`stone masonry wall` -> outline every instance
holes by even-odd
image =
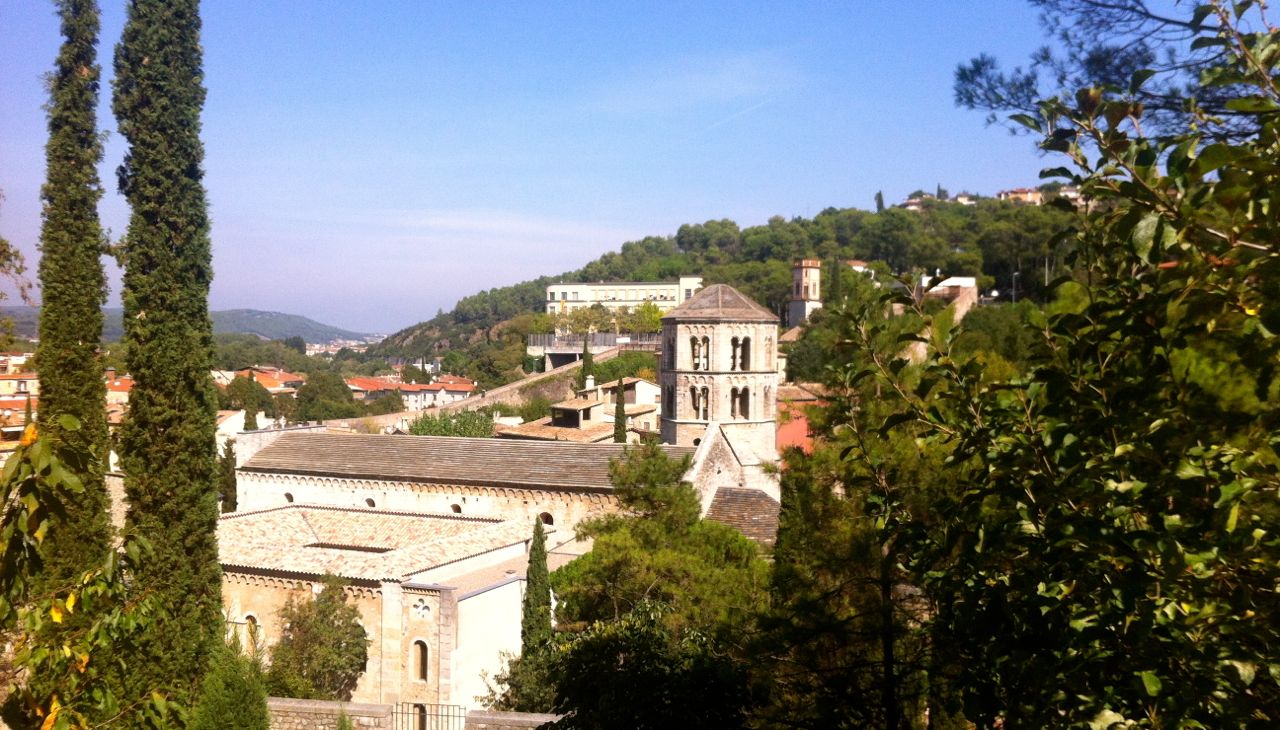
[[[392,705],[335,702],[331,701],[305,700],[272,697],[267,700],[270,714],[270,730],[337,730],[340,714],[345,712],[354,728],[393,730]]]
[[[486,711],[471,711],[467,714],[465,726],[466,730],[524,730],[530,728],[538,728],[545,724],[559,719],[558,715]]]

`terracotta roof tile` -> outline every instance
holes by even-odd
[[[750,539],[762,545],[772,546],[776,538],[780,505],[765,493],[755,489],[732,487],[720,487],[716,492],[707,514],[708,519],[736,528]]]
[[[670,311],[662,317],[663,321],[703,320],[749,322],[764,322],[777,323],[780,318],[731,286],[724,284],[713,284],[702,289],[679,306]]]
[[[223,515],[218,522],[219,559],[226,570],[243,569],[272,570],[312,575],[331,573],[347,578],[405,581],[417,573],[527,540],[532,530],[522,521],[503,521],[474,517],[294,504],[272,509]]]
[[[609,461],[622,455],[625,446],[618,444],[582,444],[496,439],[395,435],[380,435],[288,432],[250,458],[241,468],[247,471],[312,474],[356,478],[428,483],[498,485],[531,488],[559,488],[593,490],[611,490],[608,471]],[[692,447],[663,446],[665,452],[678,458],[694,451]]]

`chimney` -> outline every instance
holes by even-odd
[[[595,380],[594,375],[588,374],[585,379],[585,389],[593,389],[595,386]]]

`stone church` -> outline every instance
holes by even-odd
[[[535,519],[550,529],[550,569],[556,569],[591,547],[574,541],[574,529],[583,519],[618,510],[608,473],[610,461],[622,456],[624,445],[586,443],[277,431],[246,434],[237,487],[238,511],[220,518],[219,537],[227,618],[231,624],[255,630],[268,645],[279,637],[277,612],[287,598],[313,592],[326,572],[344,577],[371,639],[369,667],[357,690],[354,701],[448,703],[475,706],[485,687],[480,675],[501,670],[501,651],[517,651],[528,544]],[[777,317],[730,286],[708,286],[664,316],[659,371],[664,449],[671,457],[692,459],[686,479],[698,490],[705,517],[733,526],[765,547],[773,543],[780,500],[776,473]]]

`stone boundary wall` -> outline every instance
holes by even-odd
[[[467,713],[465,730],[522,730],[530,728],[536,728],[559,719],[559,715],[507,712],[485,711],[473,711]]]
[[[354,728],[372,728],[386,730],[393,730],[392,706],[379,704],[347,703],[332,701],[309,700],[269,697],[267,701],[270,717],[270,730],[337,730],[340,714],[345,712]]]
[[[348,703],[333,701],[309,700],[269,697],[267,701],[270,717],[270,730],[336,730],[341,713],[345,712],[354,728],[368,728],[386,730],[394,730],[393,705],[382,704]],[[559,715],[473,710],[466,713],[465,730],[526,730],[539,727],[559,719]]]

